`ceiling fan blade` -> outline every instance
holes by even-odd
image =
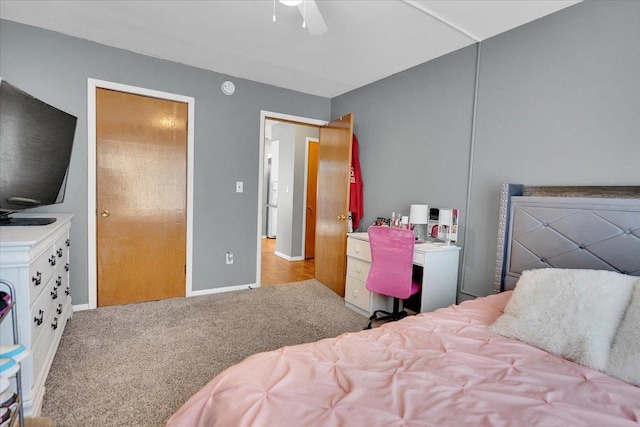
[[[303,15],[310,33],[313,35],[319,35],[327,31],[327,27],[323,18],[316,4],[315,0],[304,0],[298,7],[300,11]]]

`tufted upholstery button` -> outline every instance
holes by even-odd
[[[544,263],[546,263],[546,258],[540,258],[540,261]]]
[[[543,227],[547,227],[548,225],[548,223],[544,222],[542,224]]]
[[[631,234],[631,229],[626,229],[624,233],[628,235],[629,234]]]
[[[583,250],[585,249],[585,246],[582,244],[581,245],[580,243],[579,248]]]

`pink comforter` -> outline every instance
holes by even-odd
[[[374,329],[255,355],[221,373],[186,403],[168,422],[168,426],[219,426],[223,427],[252,426],[574,426],[634,426],[640,421],[640,389],[596,371],[586,368],[517,341],[499,336],[488,331],[487,327],[500,315],[511,293],[506,292],[402,320]]]

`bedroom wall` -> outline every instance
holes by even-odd
[[[277,221],[276,246],[276,251],[291,258],[292,254],[292,233],[293,217],[294,213],[293,208],[293,187],[295,167],[295,125],[288,123],[277,123],[272,126],[272,139],[279,141],[278,176]],[[289,192],[285,191],[289,186]]]
[[[450,205],[462,208],[461,232],[466,233],[459,299],[491,294],[494,270],[500,183],[512,182],[534,185],[640,185],[640,77],[640,2],[610,1],[606,2],[584,2],[482,42],[475,144],[471,169],[468,163],[471,146],[471,119],[476,47],[466,48],[333,99],[332,115],[355,112],[355,124],[360,142],[365,198],[365,223],[419,198],[433,205]],[[465,205],[469,171],[473,174],[470,183],[470,206]],[[442,164],[434,166],[433,151],[440,155]],[[380,99],[385,99],[384,105],[378,105]]]
[[[195,97],[194,231],[193,252],[193,290],[200,290],[255,283],[256,271],[257,202],[258,184],[260,109],[324,120],[330,120],[330,100],[157,59],[5,20],[0,20],[0,76],[33,95],[78,117],[78,122],[65,203],[42,210],[50,212],[67,212],[75,214],[71,235],[73,246],[71,253],[72,296],[74,304],[88,303],[87,276],[87,77]],[[236,94],[230,97],[222,94],[220,84],[228,78],[236,83]],[[229,249],[235,253],[233,265],[225,265],[225,254]],[[244,181],[244,193],[235,193],[235,181]]]
[[[277,232],[276,251],[285,256],[296,259],[304,256],[302,251],[303,229],[303,223],[306,203],[305,196],[306,141],[306,137],[318,139],[319,129],[315,127],[305,126],[282,122],[274,124],[271,131],[273,140],[278,140],[280,145],[279,151],[278,200]]]

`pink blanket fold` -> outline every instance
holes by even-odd
[[[640,419],[640,388],[634,386],[514,340],[491,333],[487,328],[502,312],[512,292],[505,292],[388,324],[383,327],[254,355],[218,375],[172,416],[167,425],[185,427],[276,426],[523,426],[637,426]]]

